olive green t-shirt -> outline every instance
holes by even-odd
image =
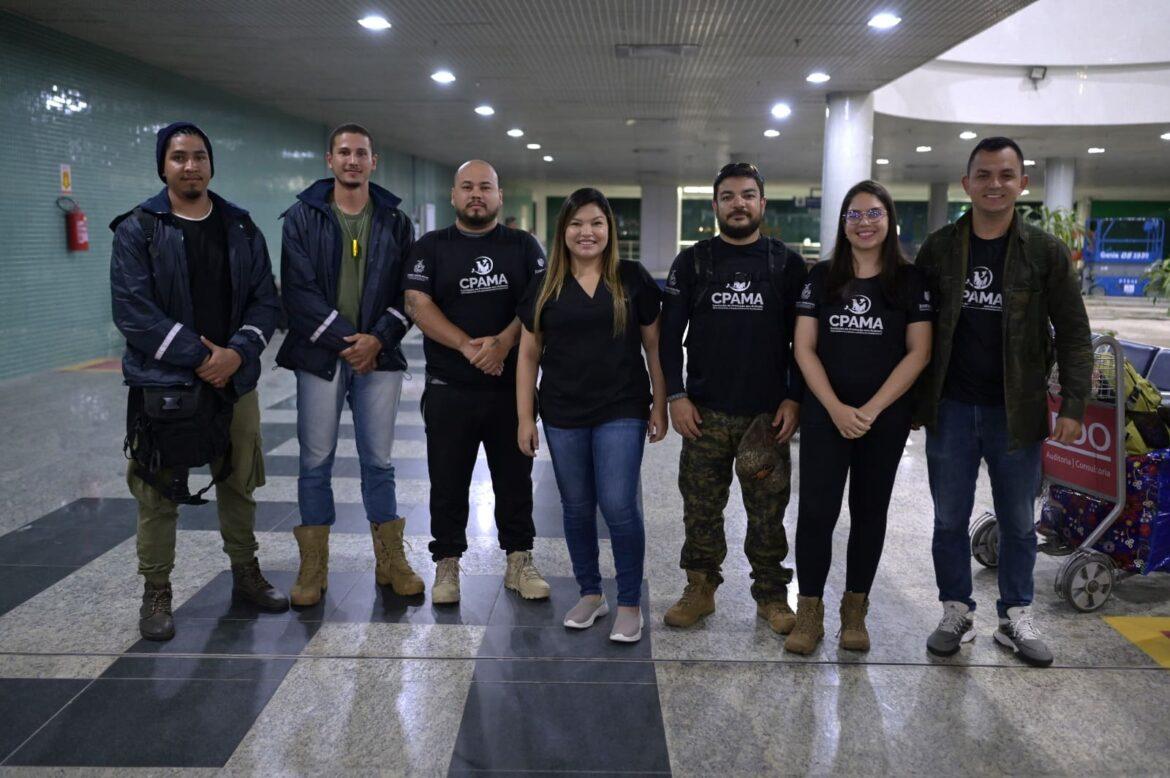
[[[360,214],[350,215],[342,211],[334,201],[330,203],[341,229],[341,259],[338,283],[337,308],[339,314],[360,330],[363,324],[359,322],[360,314],[360,304],[367,252],[367,245],[370,237],[372,216],[372,201],[368,201]]]

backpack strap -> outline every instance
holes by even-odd
[[[159,251],[156,242],[154,238],[157,225],[159,220],[156,216],[146,211],[140,207],[136,207],[132,213],[139,223],[146,238],[148,251],[152,264],[158,259]]]
[[[767,237],[767,258],[769,275],[774,291],[778,297],[783,297],[784,279],[784,270],[786,263],[788,248],[782,241],[772,237]]]
[[[693,247],[693,260],[694,278],[690,303],[690,311],[692,315],[698,307],[704,293],[710,283],[713,272],[713,263],[711,243],[711,239],[705,239],[695,243]]]

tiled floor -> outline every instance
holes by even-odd
[[[976,568],[979,638],[956,657],[942,661],[926,655],[923,641],[939,616],[929,557],[930,509],[920,435],[912,436],[902,462],[883,562],[871,601],[872,651],[860,656],[836,649],[836,607],[827,608],[827,641],[808,659],[782,653],[782,641],[756,618],[743,554],[744,514],[736,486],[726,513],[729,553],[716,613],[692,631],[665,628],[661,616],[680,592],[681,499],[677,487],[678,436],[648,448],[642,475],[647,529],[644,639],[633,646],[608,642],[607,622],[580,633],[558,625],[575,596],[551,465],[544,453],[534,466],[536,559],[554,589],[548,602],[527,602],[502,587],[503,555],[496,544],[490,481],[483,461],[476,469],[459,607],[434,607],[426,595],[403,598],[375,585],[351,426],[343,424],[335,480],[339,511],[331,540],[330,589],[323,603],[311,609],[270,615],[233,603],[213,505],[181,510],[175,585],[177,637],[163,645],[138,640],[133,501],[126,492],[120,447],[124,394],[117,374],[72,370],[0,383],[0,430],[8,444],[0,455],[0,765],[179,772],[212,767],[243,773],[710,775],[774,773],[907,774],[1150,774],[1170,772],[1165,702],[1170,692],[1159,631],[1129,618],[1115,622],[1145,640],[1139,648],[1103,617],[1170,617],[1170,577],[1126,579],[1101,613],[1077,615],[1056,597],[1051,584],[1059,561],[1042,556],[1037,565],[1037,620],[1058,657],[1052,670],[1026,668],[991,641],[995,572]],[[291,374],[268,369],[260,385],[268,485],[257,493],[261,565],[277,585],[287,589],[296,571],[296,408]],[[415,335],[407,348],[412,368],[398,420],[395,461],[411,561],[431,587],[425,436],[418,412],[422,352]],[[839,597],[847,519],[842,518],[827,600]],[[613,566],[603,539],[602,563],[611,599]],[[983,483],[977,511],[991,503]],[[795,498],[785,522],[793,531]]]

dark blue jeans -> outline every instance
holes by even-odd
[[[589,428],[559,428],[543,424],[562,504],[565,535],[574,573],[582,596],[602,594],[596,516],[598,506],[610,532],[620,606],[639,606],[645,547],[644,525],[638,498],[638,487],[647,423],[639,419],[618,419]]]
[[[969,527],[981,459],[987,462],[999,534],[998,580],[1000,595],[996,608],[1000,617],[1006,617],[1006,608],[1030,605],[1033,598],[1033,571],[1038,548],[1034,528],[1034,508],[1041,477],[1041,443],[1010,451],[1005,409],[1001,406],[977,406],[944,399],[940,402],[936,426],[928,428],[926,447],[930,487],[934,506],[933,558],[940,601],[961,601],[973,609]]]

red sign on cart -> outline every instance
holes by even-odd
[[[1045,477],[1062,485],[1114,502],[1118,500],[1118,469],[1125,464],[1118,459],[1116,407],[1091,401],[1087,403],[1081,436],[1071,444],[1058,443],[1048,439],[1043,444],[1043,469]],[[1048,394],[1049,429],[1053,429],[1060,407],[1060,397]]]

